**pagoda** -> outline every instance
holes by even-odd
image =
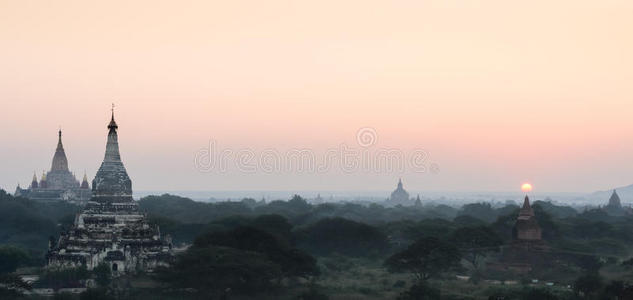
[[[513,236],[516,241],[541,241],[542,237],[541,229],[535,217],[534,211],[531,206],[528,196],[526,194],[524,201],[523,207],[521,208],[513,230]]]
[[[614,216],[622,216],[626,214],[627,214],[627,210],[622,207],[620,198],[616,191],[617,190],[614,190],[608,202],[608,204],[602,209],[608,214]]]
[[[110,268],[115,276],[142,271],[152,271],[155,267],[168,265],[173,257],[171,240],[169,236],[162,238],[158,226],[153,226],[148,223],[146,215],[140,211],[138,205],[132,197],[132,182],[121,160],[118,144],[118,127],[114,119],[114,111],[108,127],[108,134],[104,159],[92,182],[92,196],[81,213],[76,215],[74,223],[70,229],[62,233],[59,239],[55,242],[50,244],[47,256],[49,268],[68,268],[84,266],[90,270],[104,263]]]
[[[529,197],[526,195],[521,209],[512,230],[512,235],[513,239],[510,247],[504,248],[497,262],[491,262],[487,263],[488,268],[499,271],[507,271],[520,274],[527,274],[535,268],[541,269],[546,268],[552,259],[549,255],[548,246],[542,239],[542,231],[536,219],[534,211],[530,204]]]
[[[403,188],[403,184],[401,179],[399,179],[397,186],[397,187],[391,194],[390,198],[388,199],[387,200],[387,204],[390,205],[397,206],[395,205],[410,206],[414,204],[414,203],[410,198],[410,196],[408,192]]]
[[[90,198],[91,194],[87,181],[80,183],[69,169],[68,162],[62,141],[62,132],[60,128],[58,132],[58,143],[52,160],[51,169],[47,172],[43,172],[39,183],[34,173],[31,184],[28,188],[24,189],[19,186],[16,189],[14,195],[37,201],[65,201],[83,205]]]

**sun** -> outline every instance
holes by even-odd
[[[522,183],[521,190],[526,193],[532,191],[533,188],[531,184],[529,183],[524,183],[523,185]]]

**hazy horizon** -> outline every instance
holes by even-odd
[[[633,184],[633,124],[629,120],[633,107],[633,36],[632,1],[583,2],[566,0],[518,3],[503,1],[466,2],[454,1],[322,1],[317,3],[282,1],[252,2],[248,1],[214,2],[113,1],[108,3],[3,1],[0,5],[0,99],[3,108],[0,187],[12,193],[17,183],[27,186],[33,174],[49,169],[57,141],[57,131],[60,125],[70,166],[80,180],[85,170],[91,181],[103,158],[111,103],[115,102],[122,158],[136,190],[392,190],[400,176],[407,189],[417,191],[518,191],[522,182],[533,182],[535,193],[563,192],[586,193]],[[215,169],[193,164],[197,156],[214,141],[217,150],[248,151],[259,157],[269,149],[281,153],[305,148],[318,157],[343,145],[374,156],[382,149],[401,150],[408,160],[419,150],[424,150],[423,172],[409,168],[398,170],[330,167],[324,171]],[[363,145],[358,133],[370,129],[373,141]]]

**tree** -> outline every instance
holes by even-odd
[[[366,256],[372,251],[380,251],[385,250],[388,246],[388,241],[386,235],[373,226],[341,218],[325,218],[297,232],[298,246],[311,252],[318,255],[329,255],[333,253],[338,253],[350,256]]]
[[[18,275],[14,274],[0,274],[0,299],[14,299],[21,298],[23,290],[30,290],[31,286],[27,283],[22,280]]]
[[[532,289],[527,290],[529,291],[524,292],[522,299],[527,300],[557,300],[560,298],[548,291],[549,290],[539,289],[534,288]]]
[[[109,295],[107,290],[104,288],[96,288],[92,289],[89,289],[80,294],[80,300],[112,300],[116,299],[113,296]]]
[[[400,300],[441,300],[441,290],[432,287],[426,282],[422,281],[415,284],[411,287],[408,291],[401,293],[397,299]]]
[[[498,251],[500,246],[503,242],[501,238],[497,236],[495,232],[490,228],[486,226],[479,226],[475,227],[464,227],[456,230],[451,237],[452,242],[462,251],[465,260],[472,264],[473,268],[477,270],[479,260],[485,257],[487,253],[494,251]]]
[[[497,291],[493,294],[488,297],[489,300],[506,299],[536,300],[557,300],[561,298],[546,289],[534,288],[526,288],[519,290],[506,289]],[[568,299],[566,294],[562,299]]]
[[[485,224],[487,223],[480,219],[473,217],[469,215],[462,215],[455,217],[453,220],[454,223],[461,226],[482,226],[487,225]]]
[[[418,280],[426,280],[432,277],[437,276],[443,272],[458,267],[461,259],[459,250],[454,246],[448,243],[432,237],[427,237],[417,241],[404,250],[389,257],[385,263],[390,272],[412,272]]]
[[[2,246],[0,249],[0,299],[12,299],[20,297],[22,290],[30,290],[31,286],[22,280],[18,275],[12,274],[19,266],[29,261],[29,256],[22,250],[18,248],[10,246]]]
[[[264,255],[274,263],[279,265],[285,276],[294,276],[305,277],[318,275],[319,271],[314,258],[301,250],[293,248],[284,240],[278,238],[268,232],[250,227],[239,227],[232,230],[224,232],[214,232],[208,233],[197,238],[194,242],[194,246],[199,248],[212,246],[227,247],[260,253]]]
[[[303,252],[292,247],[282,239],[265,231],[249,227],[238,227],[228,231],[216,232],[210,232],[196,238],[193,245],[183,254],[177,257],[176,262],[169,268],[158,268],[157,277],[164,282],[177,288],[194,288],[206,296],[217,297],[227,297],[228,293],[253,294],[265,291],[274,287],[274,282],[279,282],[282,278],[296,276],[304,277],[318,275],[319,271],[314,258]],[[276,221],[271,223],[280,224]]]
[[[255,212],[259,214],[279,214],[283,216],[291,219],[303,215],[308,214],[312,210],[312,206],[304,199],[298,195],[294,195],[291,199],[287,201],[275,200],[264,206],[259,206],[255,208]]]
[[[601,290],[603,283],[602,277],[596,273],[591,273],[582,276],[577,279],[574,283],[574,290],[577,294],[581,294],[587,297],[597,293],[597,292]]]
[[[603,264],[598,257],[597,257],[593,255],[575,255],[575,260],[577,265],[583,269],[587,273],[593,274],[595,273],[597,274],[599,270],[602,266]]]
[[[292,240],[292,233],[291,235],[292,226],[287,219],[280,215],[274,214],[268,215],[261,215],[257,217],[251,222],[250,226],[254,227],[272,234],[282,238],[289,242]]]
[[[96,281],[99,286],[104,287],[108,286],[110,283],[112,278],[112,274],[110,266],[106,263],[103,262],[93,269],[93,272],[96,278]]]
[[[168,269],[159,269],[157,275],[159,279],[175,287],[182,288],[193,288],[204,294],[212,296],[223,296],[228,290],[236,293],[251,294],[271,289],[273,281],[282,275],[280,266],[272,262],[263,254],[255,252],[226,247],[209,246],[205,247],[198,247],[194,246],[178,257],[173,266]]]
[[[497,212],[492,208],[490,203],[482,202],[484,203],[475,203],[467,204],[463,205],[461,209],[457,215],[468,215],[482,220],[488,222],[493,222],[497,217]]]
[[[0,246],[0,274],[16,272],[15,271],[18,267],[27,263],[30,259],[29,255],[26,252],[19,248],[11,246]]]
[[[617,297],[621,297],[618,299],[630,299],[623,296],[623,295],[625,291],[626,287],[623,281],[611,281],[610,283],[605,286],[603,291],[602,292],[603,297],[610,299],[617,299]]]
[[[36,283],[36,286],[41,286],[50,287],[56,290],[63,288],[74,288],[83,286],[82,281],[90,277],[90,273],[85,266],[83,266],[76,268],[69,268],[53,270],[47,270],[41,275],[39,279]]]

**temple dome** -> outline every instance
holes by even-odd
[[[408,192],[403,188],[402,180],[400,178],[397,185],[397,187],[391,194],[389,201],[391,204],[396,205],[400,204],[401,205],[410,205],[411,203],[410,196]]]

